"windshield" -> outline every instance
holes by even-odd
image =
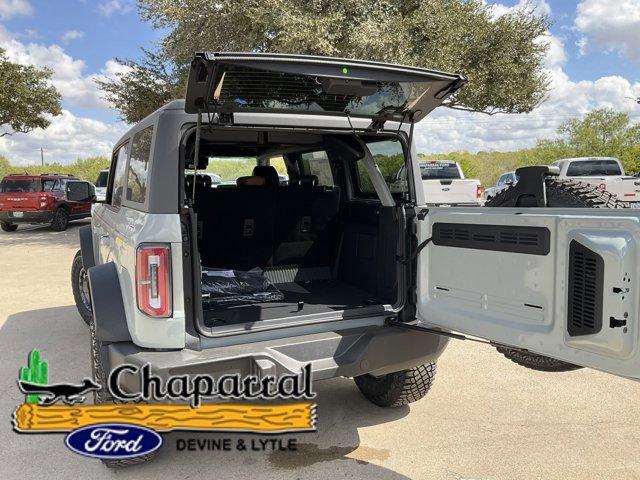
[[[576,161],[569,164],[566,175],[569,176],[609,176],[622,175],[620,167],[617,161],[613,160],[590,160],[586,161]]]
[[[24,179],[4,178],[0,184],[0,193],[21,192],[21,193],[34,192],[38,192],[42,191],[42,184],[40,179]]]
[[[103,171],[105,172],[100,172],[96,181],[95,186],[100,188],[104,188],[107,187],[108,177],[108,171]]]
[[[423,180],[438,179],[459,179],[461,178],[459,170],[456,164],[452,162],[429,162],[420,164],[421,175]]]

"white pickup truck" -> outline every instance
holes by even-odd
[[[420,169],[422,182],[426,200],[429,205],[450,206],[481,206],[483,190],[480,181],[476,179],[466,179],[461,167],[457,162],[450,160],[431,160],[427,161],[420,161],[419,165]],[[396,176],[396,184],[406,183],[406,173],[403,166]]]
[[[626,176],[622,164],[618,159],[609,157],[583,157],[579,158],[571,158],[559,160],[551,164],[560,168],[559,177],[590,184],[596,186],[601,190],[615,194],[622,202],[629,202],[632,208],[640,208],[640,179],[632,176]]]

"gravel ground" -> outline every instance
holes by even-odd
[[[431,394],[413,406],[394,410],[381,410],[362,399],[351,379],[336,379],[318,384],[318,432],[297,435],[298,452],[187,452],[176,450],[177,440],[192,436],[175,433],[167,435],[160,455],[151,463],[113,472],[98,463],[72,453],[63,446],[63,435],[18,435],[11,430],[10,415],[23,398],[16,386],[17,374],[31,348],[39,348],[49,361],[51,381],[75,381],[89,373],[87,329],[76,312],[70,287],[70,264],[77,249],[77,222],[68,231],[57,233],[42,227],[22,227],[15,233],[0,232],[0,347],[2,351],[0,412],[5,420],[0,431],[0,479],[126,478],[146,479],[199,478],[256,478],[291,479],[313,478],[464,479],[640,479],[640,386],[634,382],[587,370],[558,374],[535,373],[516,366],[487,346],[454,340],[439,362],[439,374]],[[252,439],[228,434],[202,434],[199,438]]]

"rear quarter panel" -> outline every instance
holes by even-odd
[[[124,206],[117,210],[100,204],[94,212],[94,249],[98,250],[98,263],[114,262],[118,273],[128,329],[135,345],[151,348],[183,348],[185,341],[185,319],[183,285],[182,244],[179,214],[150,214]],[[137,307],[136,280],[136,250],[141,243],[170,243],[172,256],[173,314],[171,318],[153,318],[139,311]]]

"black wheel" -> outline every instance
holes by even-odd
[[[436,363],[429,363],[412,368],[392,373],[379,377],[368,374],[355,377],[354,381],[361,392],[369,401],[381,407],[398,407],[412,403],[424,397],[430,389],[434,381],[436,372]]]
[[[547,178],[546,183],[547,207],[575,208],[628,208],[627,204],[619,201],[615,195],[605,191],[601,191],[593,186],[579,182]],[[582,367],[524,350],[501,346],[496,346],[497,350],[507,358],[520,365],[534,370],[550,372],[560,372],[576,370]],[[512,203],[516,191],[515,187],[510,187],[497,194],[494,198],[485,203],[485,207],[501,207]],[[533,199],[521,198],[522,206],[529,206],[534,204]]]
[[[63,231],[67,229],[69,221],[69,214],[67,210],[63,207],[59,207],[54,213],[52,223],[51,221],[51,226],[54,231]]]
[[[5,222],[1,222],[0,225],[0,227],[3,231],[8,232],[12,232],[17,230],[18,229],[18,225]]]
[[[89,323],[90,331],[90,346],[92,373],[94,380],[100,384],[102,388],[93,392],[94,396],[94,404],[116,403],[117,401],[111,394],[107,386],[108,372],[108,368],[103,361],[104,356],[102,354],[104,347],[103,343],[96,338],[95,322],[92,315]],[[152,459],[157,453],[157,451],[149,454],[138,457],[118,460],[101,460],[104,465],[109,468],[121,468],[146,462]]]
[[[87,273],[83,265],[83,261],[81,251],[78,251],[73,260],[71,274],[72,289],[76,306],[83,320],[89,325],[92,319],[91,300]]]

